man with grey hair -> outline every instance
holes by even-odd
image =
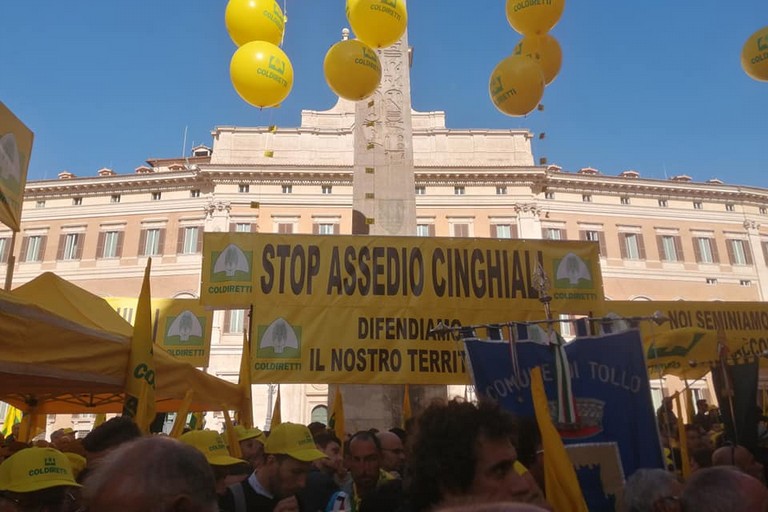
[[[625,482],[621,512],[680,512],[679,499],[683,486],[673,473],[660,469],[639,469]]]
[[[197,449],[168,437],[146,437],[122,445],[103,459],[86,480],[83,490],[83,497],[88,509],[116,512],[218,512],[214,475],[206,459]]]
[[[757,479],[732,467],[718,466],[700,470],[693,474],[688,481],[682,494],[681,500],[683,512],[768,512],[768,489]]]

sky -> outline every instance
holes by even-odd
[[[409,0],[409,42],[415,48],[411,78],[413,107],[419,111],[445,110],[448,128],[530,129],[547,137],[533,140],[534,155],[571,172],[589,166],[611,176],[632,168],[645,178],[663,179],[684,173],[701,182],[716,177],[730,184],[768,187],[768,82],[753,81],[741,70],[740,51],[748,36],[768,24],[768,3],[764,0],[707,0],[649,1],[566,0],[564,16],[551,32],[563,49],[562,72],[545,90],[544,109],[523,117],[509,117],[497,111],[489,99],[488,80],[495,65],[510,53],[520,37],[505,20],[504,0]],[[279,109],[256,110],[238,97],[229,80],[229,61],[235,49],[224,26],[225,0],[110,0],[106,1],[4,0],[0,6],[0,99],[36,133],[28,179],[53,179],[64,169],[78,176],[94,176],[102,166],[129,174],[148,159],[177,157],[196,144],[212,145],[211,131],[217,126],[299,126],[301,109],[326,110],[337,100],[324,81],[322,58],[347,24],[343,0],[278,0],[286,8],[288,20],[283,48],[294,66],[294,89]]]

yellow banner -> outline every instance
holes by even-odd
[[[538,261],[551,279],[552,308],[558,312],[591,312],[602,300],[602,284],[597,243],[477,239],[287,235],[238,233],[205,233],[201,304],[221,308],[243,308],[253,303],[253,382],[420,384],[468,384],[463,347],[458,333],[431,333],[439,323],[455,326],[543,319],[544,311],[531,279]]]
[[[0,101],[0,221],[14,231],[19,231],[23,196],[34,137],[32,132]]]
[[[209,366],[213,311],[202,306],[198,299],[157,299],[153,298],[151,302],[153,325],[153,334],[155,342],[176,358],[197,367],[205,367]],[[109,297],[104,299],[127,321],[133,325],[138,299]]]
[[[618,318],[612,322],[614,328],[625,328],[630,326],[631,321],[621,319],[652,316],[657,311],[670,320],[660,325],[647,321],[638,322],[650,367],[656,367],[650,376],[654,379],[654,371],[690,378],[694,378],[708,371],[710,363],[717,360],[717,331],[722,330],[732,358],[737,361],[750,357],[759,357],[768,350],[768,302],[711,302],[689,301],[606,301],[600,315]]]

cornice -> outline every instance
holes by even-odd
[[[66,196],[70,197],[74,195],[102,195],[106,193],[148,192],[160,189],[167,190],[193,188],[204,185],[207,181],[205,176],[195,171],[184,170],[186,171],[169,171],[146,174],[120,175],[97,177],[74,178],[63,180],[50,180],[28,181],[25,188],[25,198]]]

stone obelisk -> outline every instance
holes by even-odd
[[[376,93],[368,99],[356,103],[354,137],[353,210],[352,233],[356,235],[395,236],[415,236],[416,230],[415,182],[413,156],[410,81],[410,59],[407,32],[396,44],[378,51],[382,67],[382,81]],[[388,429],[401,424],[404,385],[342,385],[347,433],[369,428]],[[414,413],[425,406],[431,398],[446,395],[446,386],[410,386],[410,398]],[[333,388],[329,393],[329,397],[335,396]]]

